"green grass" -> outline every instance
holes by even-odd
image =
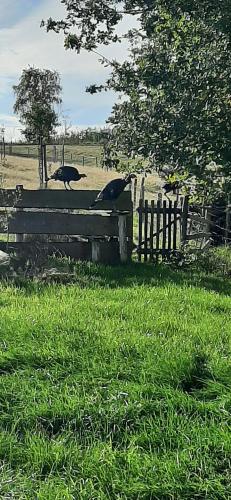
[[[212,275],[194,272],[173,271],[170,267],[135,264],[126,267],[110,268],[78,263],[75,268],[75,276],[68,286],[25,281],[2,283],[0,299],[1,312],[0,405],[0,455],[1,463],[0,498],[51,500],[55,499],[140,500],[231,499],[230,472],[231,448],[230,419],[231,400],[230,391],[231,380],[230,347],[231,315],[230,280]]]

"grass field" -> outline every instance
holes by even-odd
[[[0,176],[2,173],[3,181],[3,187],[8,188],[14,188],[18,184],[23,184],[25,189],[38,189],[39,185],[38,172],[38,163],[37,159],[6,156],[6,163],[0,164]],[[84,167],[76,161],[75,166],[82,172],[86,173],[87,177],[72,186],[76,189],[100,189],[109,181],[122,175],[115,171],[106,171],[99,167],[85,165]],[[157,192],[161,191],[161,181],[157,174],[148,175],[146,182],[146,189],[145,193],[148,199],[155,198]],[[63,183],[53,181],[49,181],[49,189],[64,189]],[[49,165],[49,175],[60,166],[58,163],[51,163]],[[141,176],[138,174],[138,191],[140,187]]]
[[[69,285],[34,282],[1,283],[0,345],[1,349],[0,368],[1,379],[0,450],[1,462],[0,499],[76,500],[174,500],[193,499],[224,500],[231,499],[230,464],[231,456],[230,411],[231,405],[230,388],[231,384],[230,345],[231,315],[230,280],[194,272],[173,271],[169,266],[152,266],[135,264],[117,268],[98,267],[91,264],[75,264],[74,277]]]
[[[77,161],[80,164],[84,163],[89,166],[96,166],[96,163],[100,164],[102,151],[102,145],[86,145],[65,145],[64,152],[65,150],[65,163]],[[12,144],[12,154],[15,155],[28,157],[38,157],[38,145],[26,145],[24,144],[16,145]],[[54,151],[54,146],[49,146],[49,144],[46,148],[47,158],[48,162],[53,160],[55,154],[58,161],[62,159],[62,145],[56,145]],[[10,153],[10,146],[6,144],[6,154]]]

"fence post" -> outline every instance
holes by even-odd
[[[65,162],[65,145],[63,140],[62,151],[62,166],[64,166]]]
[[[143,176],[141,180],[140,193],[140,198],[143,202],[144,201],[145,185],[145,177]]]
[[[127,262],[128,258],[128,254],[127,235],[127,219],[126,215],[119,215],[118,218],[119,241],[119,247],[120,259],[121,263],[123,263]]]
[[[43,187],[43,140],[41,136],[40,136],[39,140],[38,153],[38,164],[39,182],[39,186],[41,190]]]
[[[22,193],[23,189],[23,185],[16,185],[16,200]],[[24,240],[24,234],[17,233],[16,235],[15,233],[15,242],[23,242]],[[22,212],[23,210],[23,208],[17,208],[15,209],[16,213],[18,212]]]
[[[181,244],[182,246],[186,243],[187,239],[187,229],[188,215],[189,197],[190,196],[185,196],[182,209],[181,229]]]
[[[43,174],[43,188],[46,189],[47,189],[47,180],[48,176],[47,169],[47,161],[46,148],[46,144],[43,144]]]
[[[91,245],[92,255],[92,262],[98,263],[100,260],[100,242],[98,240],[94,240],[93,238]]]

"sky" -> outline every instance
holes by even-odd
[[[60,0],[0,0],[0,128],[4,126],[6,140],[19,140],[21,126],[13,111],[14,97],[12,86],[18,83],[22,70],[30,66],[46,69],[56,70],[60,74],[63,90],[62,97],[63,101],[62,105],[61,122],[65,120],[74,127],[83,128],[90,126],[104,126],[114,103],[117,98],[113,92],[101,93],[96,95],[86,94],[85,87],[92,83],[102,83],[110,72],[100,64],[98,56],[84,51],[79,55],[71,51],[66,51],[63,46],[63,34],[46,33],[45,29],[40,27],[41,20],[50,18],[61,19],[65,11]],[[100,48],[101,53],[108,57],[116,58],[121,61],[126,56],[127,50],[126,46],[113,44],[113,47],[106,47]],[[130,21],[126,20],[126,30]]]

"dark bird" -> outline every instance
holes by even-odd
[[[128,174],[125,178],[121,178],[115,179],[109,182],[102,190],[98,195],[94,202],[89,208],[90,209],[94,208],[95,207],[97,203],[104,201],[111,201],[113,204],[113,209],[116,210],[115,203],[115,202],[124,190],[127,185],[130,184],[133,178],[137,178],[135,174]]]
[[[66,190],[68,190],[66,184],[69,186],[70,190],[74,190],[73,189],[70,185],[71,180],[72,181],[78,181],[82,178],[87,177],[87,175],[85,174],[80,174],[76,168],[71,166],[61,166],[48,178],[45,180],[50,181],[48,180],[62,181],[64,184]]]
[[[163,186],[163,188],[165,192],[164,194],[166,195],[172,191],[174,195],[175,193],[176,195],[176,191],[182,187],[182,183],[179,181],[167,181]]]

